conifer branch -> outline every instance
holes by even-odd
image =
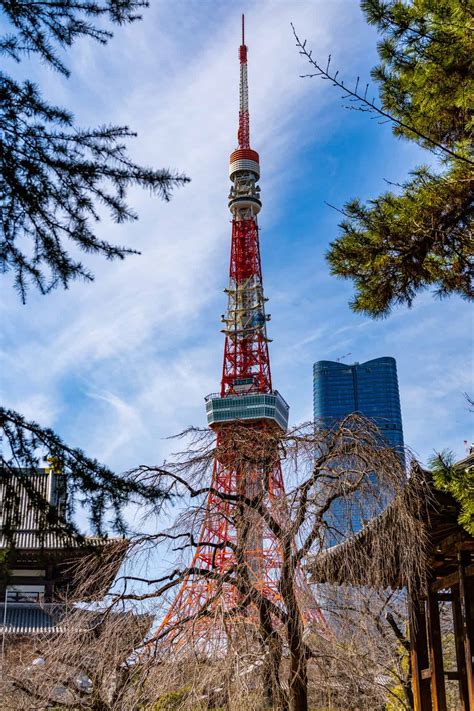
[[[339,70],[332,74],[330,72],[331,55],[329,55],[327,64],[325,69],[312,55],[312,51],[306,48],[307,40],[301,41],[292,22],[291,25],[299,53],[306,58],[311,65],[317,70],[313,73],[300,75],[301,78],[307,78],[320,77],[324,80],[328,80],[336,87],[343,90],[342,98],[359,105],[355,106],[346,106],[347,109],[376,114],[397,126],[411,133],[452,158],[474,166],[474,161],[464,156],[431,138],[414,127],[397,118],[375,103],[375,97],[370,99],[366,96],[370,85],[367,83],[363,94],[358,92],[360,77],[357,77],[354,89],[346,85],[343,80],[338,79]]]

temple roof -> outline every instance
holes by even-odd
[[[122,538],[112,537],[86,536],[82,539],[71,536],[59,530],[53,531],[23,530],[17,530],[10,539],[0,533],[0,548],[8,549],[13,548],[31,550],[57,550],[67,548],[77,549],[76,548],[98,547],[110,545],[122,541]]]
[[[153,616],[146,614],[137,614],[131,611],[110,613],[99,610],[90,610],[61,604],[9,603],[2,611],[0,618],[0,634],[20,636],[25,635],[52,635],[68,631],[87,632],[101,625],[106,619],[114,621],[119,620],[132,622],[139,632],[138,637],[142,638],[149,630],[153,621]]]
[[[8,603],[2,611],[0,626],[0,632],[6,634],[27,635],[61,632],[61,622],[64,618],[65,614],[65,610],[64,606],[54,604],[50,605],[29,604],[25,603]]]
[[[49,466],[35,470],[18,469],[13,471],[2,471],[0,482],[0,502],[3,509],[14,508],[16,519],[10,522],[10,528],[7,535],[6,526],[0,522],[0,549],[48,550],[94,548],[119,542],[123,539],[97,536],[74,536],[67,528],[67,517],[66,512],[67,494],[64,477]],[[44,509],[45,502],[60,519],[51,523]],[[42,507],[37,499],[41,499]]]
[[[67,590],[69,595],[76,594],[79,588],[83,599],[96,599],[108,589],[119,569],[128,548],[128,542],[123,538],[100,536],[75,536],[67,526],[66,487],[64,477],[52,468],[33,470],[22,469],[3,471],[0,480],[0,501],[2,509],[14,508],[15,514],[7,529],[5,518],[2,526],[0,521],[0,551],[6,551],[8,558],[8,568],[43,567],[46,562],[55,568],[55,583],[62,594]]]
[[[435,488],[431,473],[415,464],[410,478],[400,496],[389,504],[386,509],[355,534],[339,544],[313,555],[306,566],[314,583],[327,583],[339,585],[363,585],[398,588],[413,583],[412,575],[405,563],[406,540],[400,539],[407,534],[401,529],[400,510],[411,515],[412,521],[420,523],[419,534],[426,537],[425,554],[425,564],[440,583],[457,567],[457,552],[463,548],[474,546],[474,539],[458,522],[460,506],[451,495]],[[474,467],[474,453],[456,465]]]

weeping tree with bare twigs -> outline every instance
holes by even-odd
[[[289,709],[305,709],[308,702],[308,663],[313,654],[304,637],[308,633],[311,605],[299,576],[309,553],[324,549],[328,538],[342,540],[354,519],[371,518],[391,499],[397,496],[406,482],[405,472],[396,453],[387,446],[374,423],[352,414],[332,430],[324,432],[315,429],[311,422],[283,435],[274,431],[257,431],[244,427],[233,428],[224,442],[232,454],[234,469],[251,478],[258,462],[267,463],[259,467],[263,472],[275,455],[281,459],[288,488],[287,494],[280,502],[270,498],[264,486],[250,497],[244,481],[241,490],[231,494],[212,490],[217,499],[231,501],[230,511],[237,534],[236,542],[226,542],[233,564],[225,572],[182,568],[175,572],[174,578],[165,582],[167,589],[173,581],[177,586],[190,576],[217,577],[222,586],[234,586],[239,594],[235,609],[220,608],[218,600],[206,601],[200,614],[212,620],[203,624],[214,625],[213,616],[220,610],[221,622],[256,609],[260,627],[261,655],[266,661],[261,670],[267,684],[262,684],[268,703],[282,705],[286,686]],[[190,552],[195,549],[210,490],[211,469],[215,456],[222,457],[222,452],[216,452],[212,433],[193,431],[194,441],[171,467],[149,472],[154,485],[170,480],[170,492],[183,490],[200,503],[183,513],[171,534],[183,538],[181,548]],[[263,594],[261,588],[249,573],[252,563],[246,554],[246,525],[254,530],[260,526],[269,531],[278,543],[281,559],[278,571],[278,602]],[[179,634],[186,638],[186,648],[198,642],[196,620],[178,621]],[[406,525],[405,535],[415,541],[414,529],[418,526],[408,514],[400,517],[400,528]],[[169,628],[165,628],[157,635],[158,649],[168,650]],[[325,637],[330,631],[322,625],[315,624],[318,636]],[[419,559],[414,557],[405,564],[416,567]],[[139,472],[146,480],[146,472],[142,467]],[[341,521],[341,510],[347,521]],[[391,541],[384,541],[385,550]]]
[[[423,532],[405,495],[406,474],[398,455],[388,447],[373,423],[353,414],[331,430],[321,433],[310,422],[284,434],[270,430],[256,431],[244,426],[231,426],[226,437],[226,446],[232,450],[233,465],[246,476],[261,461],[280,456],[288,492],[278,501],[270,500],[264,486],[249,491],[244,482],[233,494],[213,493],[227,501],[231,527],[240,534],[220,544],[229,552],[229,567],[203,568],[190,563],[197,547],[211,489],[211,474],[216,451],[214,435],[208,430],[192,429],[182,434],[183,450],[161,466],[142,466],[128,474],[172,497],[179,494],[189,504],[170,516],[168,529],[135,537],[129,548],[129,567],[107,596],[107,611],[112,616],[128,606],[142,606],[158,620],[148,639],[136,647],[133,665],[133,681],[124,685],[121,708],[152,708],[162,699],[179,699],[176,708],[281,709],[304,711],[310,702],[325,705],[336,698],[340,708],[356,699],[360,709],[382,703],[386,691],[376,680],[393,662],[366,636],[367,651],[358,662],[354,620],[329,614],[324,621],[315,622],[308,613],[312,605],[324,608],[328,594],[309,588],[304,572],[308,561],[323,556],[327,541],[344,541],[355,517],[371,520],[389,501],[396,514],[398,537],[382,537],[370,561],[364,562],[370,579],[392,565],[401,545],[405,553],[400,563],[406,576],[421,577],[424,544]],[[254,582],[247,545],[250,525],[270,529],[280,548],[281,564],[275,573],[277,596],[271,596]],[[159,625],[183,582],[191,576],[212,583],[213,597],[205,599],[190,619],[177,619],[171,628]],[[234,607],[222,603],[229,588],[236,591]],[[164,569],[163,560],[174,558],[170,570]],[[66,642],[61,659],[73,653]],[[42,653],[46,660],[52,654],[46,647]],[[87,580],[86,568],[79,575]],[[348,565],[362,564],[350,559]]]
[[[229,429],[226,446],[232,449],[233,465],[247,477],[259,462],[280,456],[288,491],[279,501],[271,501],[264,486],[253,488],[251,496],[244,480],[232,495],[213,490],[216,498],[226,499],[230,525],[239,534],[220,544],[230,554],[227,569],[189,565],[197,548],[209,497],[212,468],[216,452],[213,432],[194,429],[183,434],[184,450],[162,466],[141,466],[132,475],[171,496],[177,494],[189,497],[189,506],[180,509],[167,529],[135,538],[129,551],[131,569],[119,579],[107,598],[109,615],[128,606],[144,605],[158,620],[148,639],[135,650],[135,686],[127,690],[135,704],[151,705],[167,695],[180,699],[178,708],[269,708],[305,711],[310,701],[327,705],[329,698],[348,699],[357,692],[361,708],[383,698],[380,684],[372,683],[383,666],[378,654],[367,651],[364,664],[356,664],[353,652],[350,665],[340,649],[335,653],[339,631],[331,616],[316,623],[309,613],[312,605],[325,606],[316,589],[306,596],[300,591],[309,589],[304,573],[308,559],[323,555],[327,541],[342,540],[350,535],[350,525],[356,516],[371,519],[391,500],[397,519],[397,539],[382,534],[366,573],[374,579],[391,564],[401,544],[405,554],[400,562],[407,577],[421,577],[424,542],[423,531],[404,495],[406,476],[398,455],[388,448],[374,424],[354,414],[330,431],[320,432],[310,422],[285,434],[268,430],[258,432],[243,426]],[[279,545],[281,563],[275,572],[277,596],[272,596],[256,584],[247,547],[249,526],[269,529]],[[162,627],[159,623],[184,581],[190,577],[212,583],[213,596],[205,598],[190,619],[177,619],[172,626]],[[236,591],[234,606],[224,604],[228,590]],[[346,564],[367,566],[367,562],[351,558]],[[174,558],[170,570],[164,570],[163,560]],[[334,689],[334,673],[340,669],[338,689]],[[52,653],[44,650],[45,659]]]

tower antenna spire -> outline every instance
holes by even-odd
[[[250,149],[249,121],[248,83],[247,66],[247,47],[245,44],[245,19],[242,13],[242,43],[239,48],[240,72],[239,95],[239,118],[238,145],[239,149]]]

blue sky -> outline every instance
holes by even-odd
[[[424,462],[434,449],[452,448],[460,458],[464,453],[463,440],[472,438],[471,421],[462,393],[471,391],[472,351],[471,307],[456,297],[441,302],[424,292],[411,309],[397,308],[388,319],[374,322],[349,310],[352,284],[331,277],[323,255],[336,235],[340,215],[324,203],[340,206],[350,197],[371,198],[387,188],[384,179],[397,182],[427,157],[409,143],[395,139],[388,128],[360,113],[344,110],[338,91],[319,79],[299,79],[308,69],[293,43],[290,20],[321,59],[332,53],[332,62],[347,79],[366,78],[376,61],[376,32],[367,26],[355,0],[280,2],[276,0],[237,3],[212,0],[154,0],[141,23],[117,29],[108,48],[81,39],[66,58],[73,75],[68,80],[31,61],[9,69],[17,75],[34,77],[49,100],[72,109],[79,125],[127,124],[139,133],[129,146],[133,158],[146,164],[176,168],[192,177],[192,183],[178,191],[168,205],[138,189],[130,194],[130,202],[141,216],[138,223],[117,226],[105,216],[97,228],[97,236],[143,251],[120,264],[84,256],[97,277],[94,285],[77,284],[44,297],[31,292],[27,306],[22,305],[4,277],[1,304],[2,340],[2,402],[57,430],[69,442],[120,471],[139,464],[158,464],[173,446],[166,438],[192,424],[205,425],[204,395],[218,389],[223,351],[220,316],[224,310],[230,240],[228,157],[236,142],[240,13],[246,12],[252,145],[261,155],[263,209],[260,218],[264,283],[272,318],[269,329],[274,384],[289,402],[292,423],[312,417],[312,363],[320,359],[335,359],[347,353],[350,363],[389,354],[397,358],[405,441]]]

